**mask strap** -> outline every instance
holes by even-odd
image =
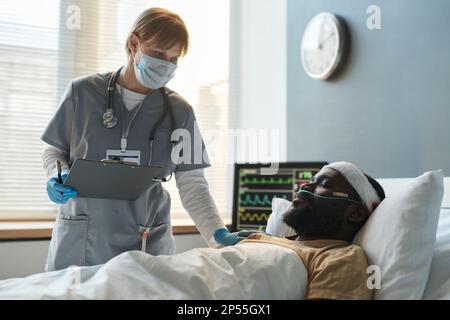
[[[135,55],[136,57],[137,52],[139,51],[142,59],[141,39],[136,33],[133,33],[138,39],[137,47]],[[133,58],[134,62],[133,62],[136,66],[136,63],[137,65],[136,60],[134,56]]]

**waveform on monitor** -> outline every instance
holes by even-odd
[[[285,195],[279,197],[275,195],[273,195],[271,199],[268,194],[266,194],[262,197],[258,194],[256,194],[253,199],[251,194],[246,194],[245,197],[241,197],[241,205],[247,206],[248,205],[255,205],[266,206],[264,205],[271,206],[272,204],[272,199],[275,198],[282,198],[287,200],[287,196]]]
[[[240,220],[243,222],[248,221],[253,222],[256,220],[257,222],[261,222],[263,221],[267,222],[269,218],[270,214],[264,213],[256,213],[241,211],[240,213],[239,211]]]
[[[284,177],[279,177],[273,178],[275,177],[267,178],[261,178],[253,177],[251,178],[241,178],[241,184],[248,185],[264,185],[285,184],[291,184],[293,183],[293,179],[292,177],[282,178]]]

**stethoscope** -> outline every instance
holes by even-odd
[[[123,66],[122,66],[113,74],[109,81],[107,91],[107,102],[105,111],[102,118],[103,120],[103,124],[107,129],[113,128],[118,124],[118,117],[114,114],[113,101],[115,90],[115,86],[118,79]],[[164,87],[158,89],[162,95],[163,101],[163,113],[160,117],[155,123],[150,132],[150,146],[149,165],[151,165],[153,148],[154,137],[157,130],[161,125],[164,119],[167,115],[169,113],[172,129],[172,133],[175,128],[175,124],[173,112],[172,105]],[[169,178],[153,178],[154,181],[161,182],[166,182],[170,180],[172,176],[172,169]],[[124,149],[126,148],[126,137],[125,140],[122,137],[121,144],[121,148]],[[128,131],[134,118],[137,114],[139,110],[138,108],[135,113],[133,118],[132,118],[128,127]],[[177,141],[173,141],[171,138],[172,149]],[[139,108],[142,106],[142,104],[138,107]],[[129,134],[127,132],[126,136]]]

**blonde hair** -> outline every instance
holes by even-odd
[[[132,53],[129,47],[130,38],[133,33],[143,40],[150,40],[162,48],[167,49],[179,43],[182,56],[186,55],[189,45],[189,35],[185,23],[180,17],[180,16],[164,8],[151,8],[144,11],[137,17],[127,38],[125,46],[128,58],[130,58]]]

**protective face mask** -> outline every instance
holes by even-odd
[[[297,191],[297,193],[301,193],[318,198],[328,200],[342,200],[351,202],[357,204],[362,205],[362,203],[358,201],[348,198],[348,194],[339,192],[333,192],[333,197],[325,196],[316,194],[303,189],[301,189]]]
[[[155,90],[165,86],[169,80],[171,80],[175,75],[175,71],[178,65],[163,60],[152,57],[143,53],[141,49],[139,49],[141,56],[139,64],[134,64],[135,74],[137,79],[142,86]]]

